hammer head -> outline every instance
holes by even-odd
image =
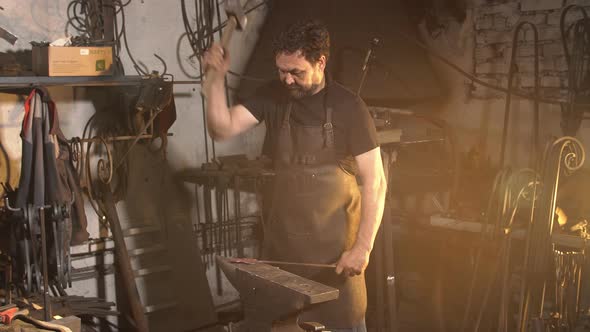
[[[247,17],[244,12],[240,2],[240,0],[226,0],[225,9],[228,18],[234,17],[237,24],[235,29],[242,30],[246,27],[247,21]]]

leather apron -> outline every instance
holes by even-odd
[[[324,100],[326,120],[323,126],[301,126],[290,122],[292,103],[288,101],[282,124],[278,130],[277,140],[274,146],[274,160],[275,176],[265,196],[264,238],[262,256],[266,259],[295,262],[331,264],[337,262],[343,252],[351,248],[355,241],[360,220],[360,194],[355,176],[341,167],[334,146],[334,135],[332,123],[332,108],[327,106],[327,93]],[[363,321],[366,309],[366,289],[364,275],[349,277],[337,275],[334,269],[318,268],[280,267],[291,272],[339,289],[339,299],[315,306],[301,316],[301,321],[313,321],[321,323],[330,328],[352,328]]]

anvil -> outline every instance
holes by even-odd
[[[216,256],[216,262],[239,293],[244,309],[244,321],[238,331],[243,332],[293,332],[320,331],[321,322],[306,324],[298,322],[299,314],[305,309],[321,303],[337,299],[339,295],[338,289],[304,278],[270,265],[261,263],[251,264],[234,263],[231,258]],[[310,326],[310,329],[303,329],[299,325]]]

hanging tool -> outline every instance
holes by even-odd
[[[223,49],[227,49],[232,36],[234,30],[243,30],[247,23],[247,18],[244,12],[239,0],[226,0],[225,10],[228,18],[225,30],[223,31],[223,35],[220,42]],[[203,83],[202,91],[208,91],[211,81],[206,78],[210,77],[214,70],[209,68],[205,73],[205,79]]]
[[[8,42],[12,45],[16,45],[15,44],[18,39],[15,35],[5,29],[1,27],[0,28],[0,37]]]
[[[29,313],[30,312],[26,309],[22,310],[15,306],[5,310],[1,311],[0,312],[0,323],[6,325],[10,325],[14,317],[18,315],[28,315]]]
[[[25,314],[18,314],[13,317],[13,320],[20,320],[24,322],[32,325],[38,329],[60,332],[72,332],[72,329],[52,322],[41,321],[31,317]]]
[[[282,261],[260,260],[252,258],[228,258],[228,261],[232,263],[238,263],[251,265],[258,264],[282,265],[286,265],[306,267],[327,268],[336,268],[336,264],[324,264],[310,263],[290,262]]]
[[[362,90],[366,79],[367,74],[370,64],[373,59],[373,55],[374,49],[378,46],[380,42],[379,38],[373,38],[370,43],[370,47],[367,51],[363,64],[361,74],[362,72],[361,77],[358,88],[357,89],[357,95],[360,96]]]

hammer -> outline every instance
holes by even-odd
[[[234,30],[243,30],[247,23],[247,18],[240,3],[240,0],[226,0],[225,6],[225,10],[228,18],[225,29],[223,32],[220,43],[222,48],[226,49],[233,34]],[[203,82],[202,90],[207,91],[210,86],[210,80],[208,79],[214,70],[209,68],[205,73],[205,79]]]

